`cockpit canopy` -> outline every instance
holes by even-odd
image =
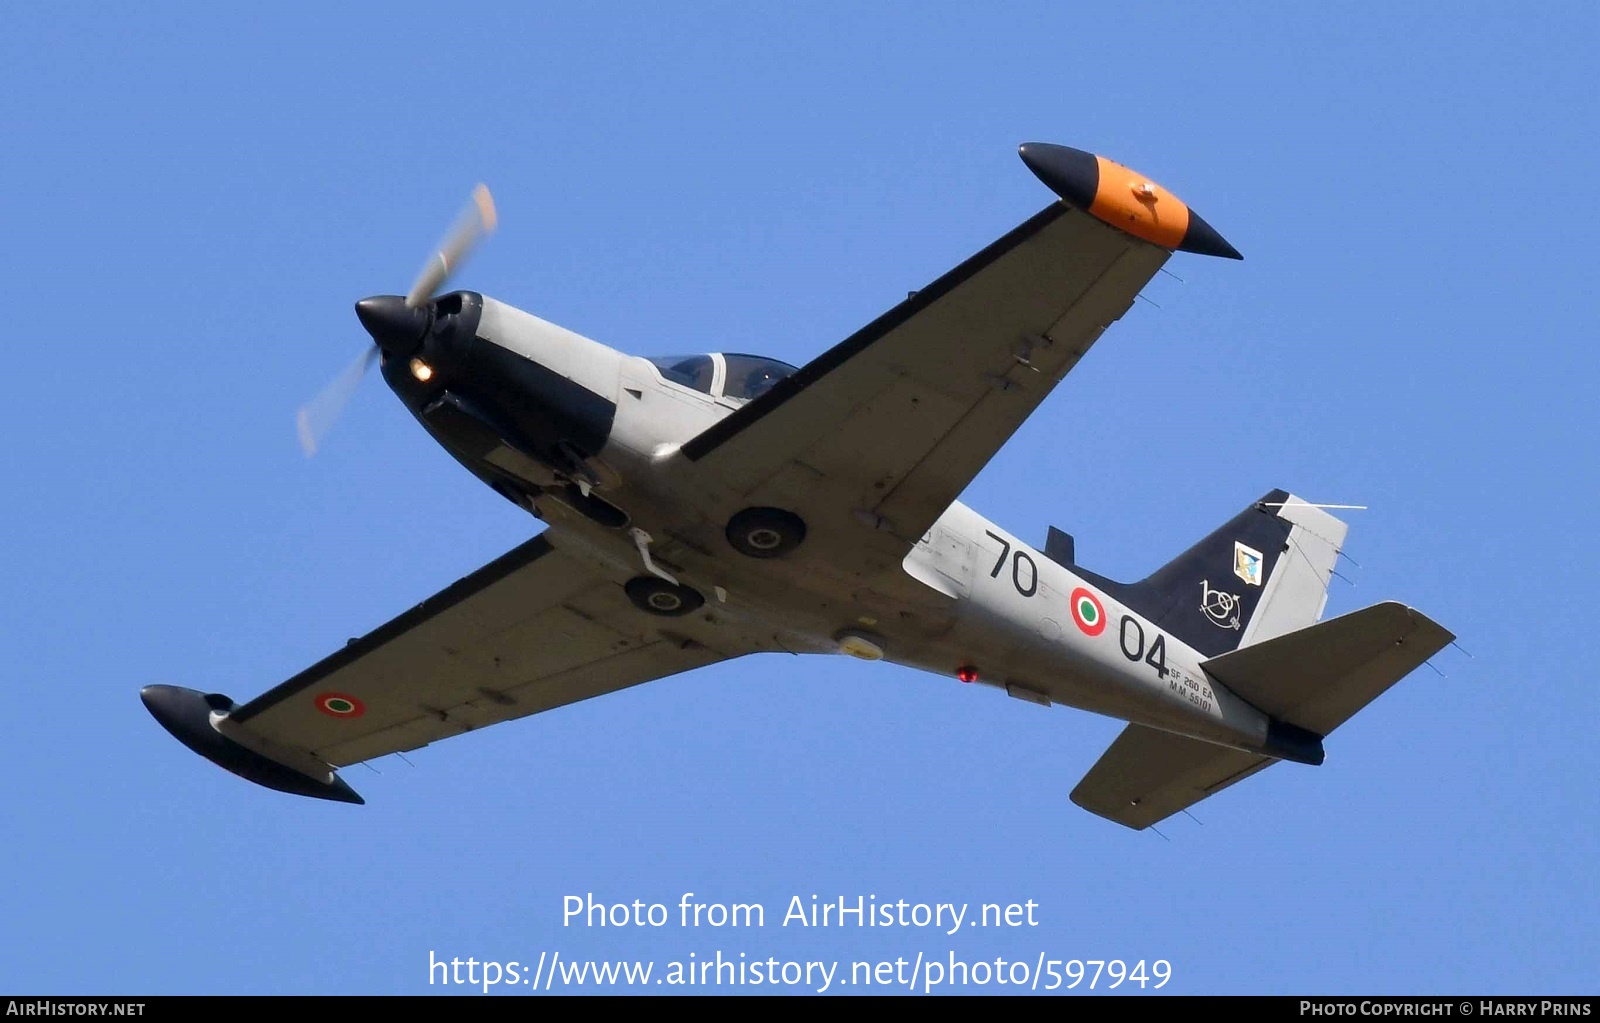
[[[652,357],[648,359],[657,369],[665,380],[715,397],[741,402],[752,400],[762,395],[779,381],[796,372],[796,367],[773,359],[745,354],[714,354]]]

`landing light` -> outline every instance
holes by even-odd
[[[881,638],[859,631],[851,630],[836,635],[836,641],[841,652],[862,660],[875,661],[883,658],[884,652]]]
[[[417,381],[425,383],[429,381],[434,374],[433,368],[419,357],[413,357],[409,364],[409,369]]]

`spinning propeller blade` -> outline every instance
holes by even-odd
[[[487,187],[480,183],[473,191],[471,198],[404,299],[404,309],[416,310],[426,305],[482,239],[494,230],[497,219],[492,197]],[[297,411],[295,417],[299,442],[308,458],[316,453],[370,368],[380,357],[380,347],[372,344],[359,358],[336,377],[314,398]],[[395,317],[392,313],[401,311],[395,299],[370,299],[358,304],[358,314],[370,333],[381,314],[391,320],[409,321],[407,316]],[[418,333],[423,332],[431,321],[432,312],[416,313]],[[383,307],[381,302],[396,302],[393,307]],[[379,329],[379,340],[387,336]]]
[[[474,190],[471,199],[412,286],[406,297],[406,307],[417,308],[430,299],[467,257],[478,242],[494,230],[497,219],[492,197],[487,187],[480,183]]]
[[[315,397],[296,412],[295,418],[299,440],[306,457],[313,457],[359,386],[369,368],[377,361],[379,350],[376,345],[369,345],[359,358],[340,373]]]

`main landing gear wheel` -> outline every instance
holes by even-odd
[[[625,584],[625,591],[633,604],[645,612],[659,616],[676,617],[692,613],[704,604],[704,597],[692,588],[672,584],[661,578],[647,575],[633,578]]]
[[[764,559],[780,557],[797,548],[806,537],[806,525],[797,515],[781,509],[752,507],[739,512],[730,519],[726,528],[726,537],[735,550],[750,557]]]

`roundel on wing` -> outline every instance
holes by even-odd
[[[361,716],[365,710],[364,703],[355,697],[339,693],[328,692],[317,695],[314,702],[318,710],[330,716],[342,718],[352,718]]]
[[[1073,590],[1070,597],[1070,608],[1073,619],[1079,630],[1091,637],[1099,636],[1104,630],[1106,625],[1106,615],[1102,604],[1088,589],[1080,587]]]

